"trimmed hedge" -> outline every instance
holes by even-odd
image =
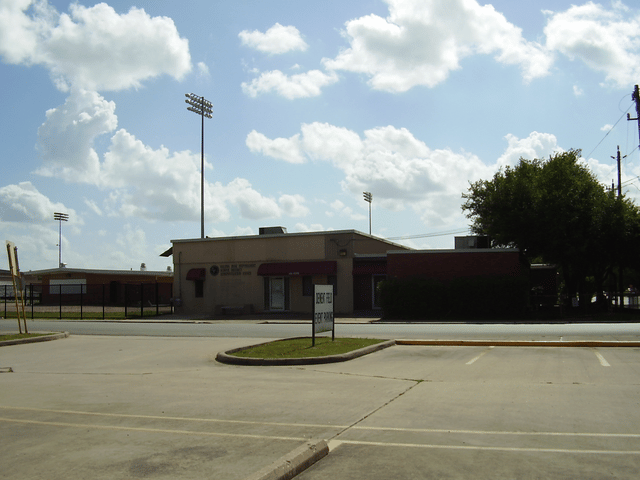
[[[529,282],[527,277],[471,277],[455,279],[449,282],[444,282],[434,279],[416,277],[407,279],[388,279],[379,284],[381,305],[386,319],[431,319],[454,318],[476,318],[518,316],[522,315],[528,303],[529,289]]]

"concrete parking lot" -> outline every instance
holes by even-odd
[[[243,479],[313,438],[328,440],[331,453],[297,477],[301,479],[476,478],[636,478],[640,467],[640,348],[602,348],[398,346],[345,363],[294,367],[245,367],[218,364],[213,358],[220,351],[257,342],[261,339],[72,336],[65,340],[0,348],[0,367],[12,367],[13,373],[0,373],[0,434],[3,441],[0,457],[4,478],[195,478]]]

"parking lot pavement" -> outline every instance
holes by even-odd
[[[393,401],[335,437],[330,444],[331,453],[297,478],[303,480],[332,479],[441,478],[508,479],[515,478],[563,479],[568,478],[637,478],[640,463],[640,349],[465,347],[396,347],[377,353],[375,358],[363,358],[346,365],[324,367],[323,371],[333,368],[354,375],[365,373],[374,361],[381,366],[377,373],[385,377],[399,371],[398,366],[402,363],[402,377],[415,379],[415,385]]]
[[[213,360],[217,352],[254,343],[261,339],[74,336],[58,341],[0,349],[0,366],[12,367],[14,373],[0,374],[0,434],[4,440],[0,455],[4,479],[43,478],[212,478],[243,479],[312,439],[328,440],[332,452],[297,477],[301,479],[476,478],[636,478],[640,467],[640,348],[584,348],[396,346],[346,363],[289,367],[245,367],[219,364]]]
[[[13,372],[0,374],[0,436],[3,440],[0,455],[3,479],[45,478],[49,479],[98,478],[214,478],[241,479],[266,466],[311,439],[330,438],[406,389],[410,382],[366,376],[356,377],[288,368],[237,367],[216,363],[214,357],[220,351],[257,342],[261,339],[172,338],[73,336],[67,339],[44,343],[5,347],[0,350],[0,364],[12,368]]]

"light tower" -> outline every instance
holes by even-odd
[[[187,109],[201,116],[202,121],[201,132],[201,238],[205,238],[204,231],[204,117],[212,118],[212,104],[203,97],[191,93],[184,95],[188,98],[184,101],[190,105]]]
[[[58,265],[61,269],[63,265],[61,259],[61,225],[63,221],[68,221],[69,216],[65,213],[54,212],[54,220],[59,221],[59,241],[58,245],[59,249],[59,263]]]
[[[369,203],[369,233],[371,236],[371,209],[372,197],[372,193],[370,192],[363,192],[363,196],[365,201]]]

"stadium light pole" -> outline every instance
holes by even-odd
[[[372,196],[371,192],[363,192],[363,196],[365,201],[369,203],[369,233],[371,236],[371,210]]]
[[[54,220],[59,221],[59,241],[58,245],[59,249],[59,261],[58,265],[60,269],[62,267],[61,256],[61,226],[63,221],[67,222],[69,217],[67,213],[54,212]]]
[[[205,238],[204,231],[204,118],[212,118],[212,104],[202,96],[198,96],[192,93],[184,95],[188,98],[184,101],[190,106],[186,109],[201,116],[202,125],[201,128],[201,238]]]

